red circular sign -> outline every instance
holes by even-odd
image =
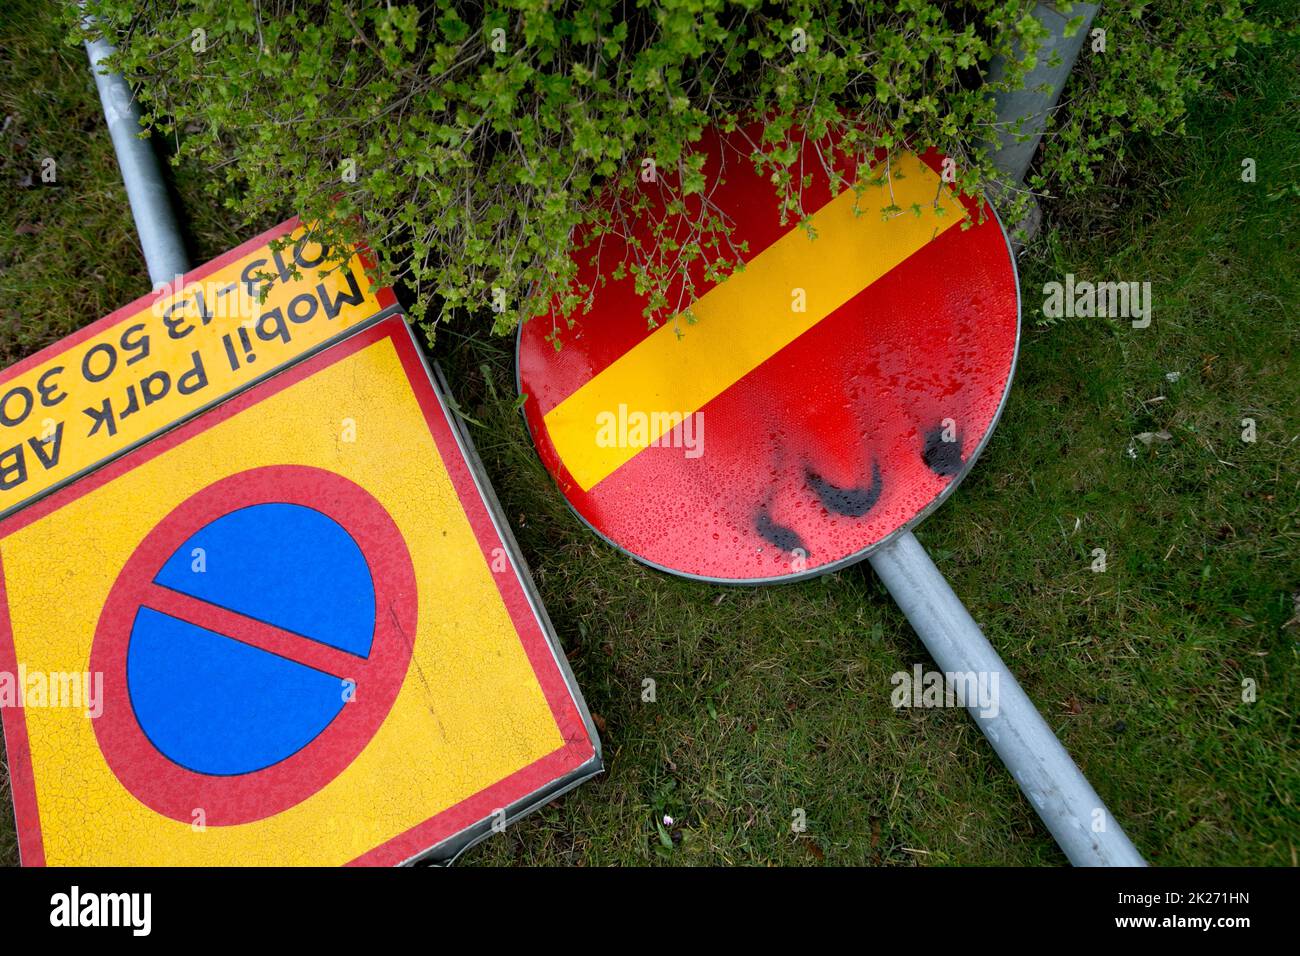
[[[408,670],[417,619],[417,591],[413,566],[400,531],[387,511],[362,487],[334,473],[308,466],[269,466],[223,478],[190,497],[156,525],[128,559],[111,590],[98,624],[91,653],[91,669],[104,674],[104,710],[94,725],[99,745],[113,773],[135,797],[158,813],[188,824],[231,825],[258,820],[290,808],[324,787],[355,759],[386,719]],[[281,528],[304,529],[303,535],[276,536]],[[347,567],[320,562],[339,553]]]
[[[762,130],[753,126],[729,135],[708,132],[698,148],[705,153],[705,195],[732,229],[730,241],[743,251],[746,268],[721,282],[711,280],[699,260],[668,289],[668,302],[699,303],[729,282],[764,295],[717,293],[714,312],[675,330],[649,327],[633,276],[618,265],[641,260],[657,240],[642,217],[623,235],[619,229],[575,236],[573,259],[585,303],[572,315],[551,314],[524,323],[518,337],[518,373],[527,424],[543,462],[578,516],[601,536],[650,565],[691,578],[749,583],[790,579],[831,570],[856,560],[933,509],[965,475],[994,427],[1010,385],[1019,337],[1018,281],[1006,236],[991,210],[945,186],[943,157],[934,152],[892,160],[892,182],[884,189],[899,208],[883,211],[860,199],[864,233],[850,233],[829,219],[848,197],[832,190],[821,158],[835,146],[806,143],[800,168],[809,180],[802,197],[819,238],[794,245],[797,220],[781,222],[775,186],[754,171],[749,155]],[[639,449],[627,456],[597,454],[557,430],[556,417],[574,410]],[[636,412],[682,416],[654,445],[638,445]],[[791,339],[780,322],[801,322],[799,298],[815,311],[819,298],[834,305]],[[684,237],[700,208],[696,196],[662,235]],[[942,192],[949,216],[926,220],[923,235],[913,223]],[[662,184],[640,182],[643,201],[662,211]],[[707,362],[684,358],[693,338],[712,342]],[[673,334],[684,348],[677,351],[654,338]],[[666,395],[683,407],[645,407]],[[702,437],[691,450],[688,420]],[[857,173],[851,158],[841,157],[850,179]],[[703,328],[707,322],[729,330],[725,336]]]

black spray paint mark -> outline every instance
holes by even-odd
[[[926,434],[922,457],[927,466],[937,474],[946,477],[952,477],[959,473],[963,463],[961,455],[962,443],[960,434],[956,440],[948,441],[943,438],[945,428],[938,426]]]
[[[792,552],[799,550],[803,556],[807,557],[809,553],[798,533],[792,529],[775,523],[772,519],[766,506],[760,506],[755,518],[755,527],[760,536],[783,551]]]
[[[828,510],[840,514],[856,518],[864,515],[873,507],[880,497],[882,489],[882,476],[877,462],[873,461],[871,484],[865,488],[857,487],[842,489],[824,479],[809,469],[805,470],[806,480]]]

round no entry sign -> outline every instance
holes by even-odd
[[[526,418],[542,460],[579,516],[603,537],[647,563],[678,574],[712,580],[755,583],[819,573],[849,563],[935,508],[969,469],[996,421],[1011,381],[1019,332],[1018,285],[1009,246],[996,217],[945,183],[939,154],[894,156],[880,184],[833,192],[821,159],[834,145],[806,143],[800,168],[812,180],[802,193],[812,232],[780,219],[775,189],[746,159],[760,131],[754,128],[727,135],[706,134],[705,194],[732,228],[731,243],[744,249],[745,268],[712,282],[700,261],[668,291],[668,301],[688,304],[690,313],[649,329],[632,276],[616,278],[616,267],[656,241],[642,218],[626,235],[577,236],[574,255],[579,281],[592,289],[590,311],[531,320],[519,332],[518,371]],[[699,205],[692,204],[665,235],[686,236]],[[646,200],[662,209],[662,183],[642,182]]]
[[[148,534],[123,569],[105,605],[92,650],[92,669],[105,673],[105,707],[95,727],[104,756],[123,785],[154,810],[181,821],[220,825],[250,822],[285,810],[325,786],[358,755],[385,719],[407,672],[417,614],[414,572],[403,539],[389,514],[359,485],[321,468],[279,465],[242,472],[212,484],[180,505]]]

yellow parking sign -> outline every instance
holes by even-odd
[[[395,864],[432,854],[441,858],[601,768],[596,733],[460,425],[447,408],[402,317],[370,325],[0,521],[0,671],[15,676],[19,701],[3,710],[22,857],[28,864]]]

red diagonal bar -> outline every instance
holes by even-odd
[[[142,602],[143,606],[196,626],[344,680],[358,680],[369,663],[366,659],[320,642],[159,585],[150,585]]]

